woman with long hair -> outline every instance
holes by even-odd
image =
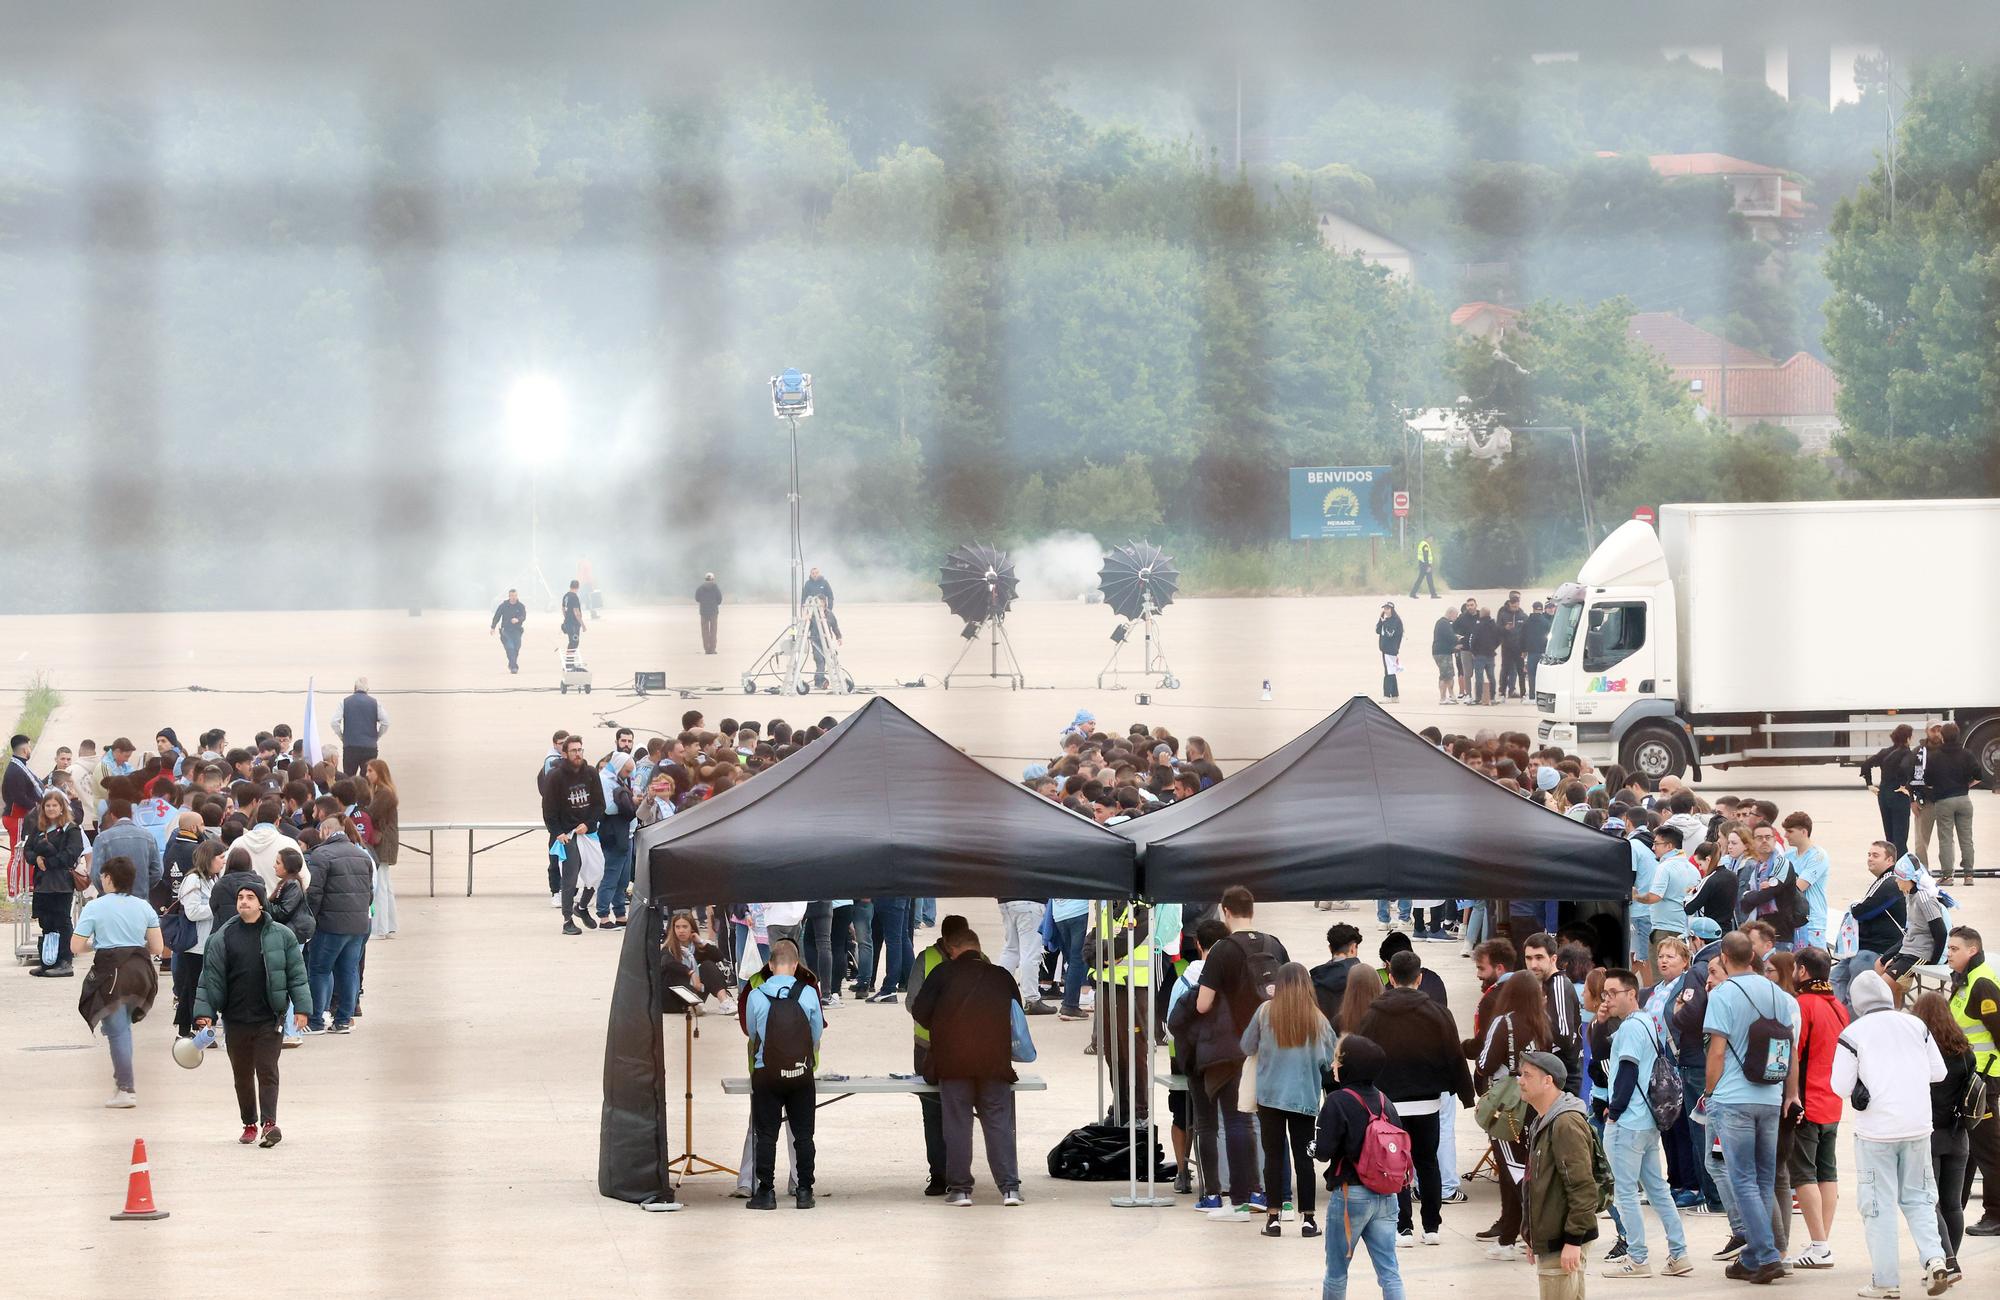
[[[1944,1078],[1931,1084],[1932,1131],[1930,1142],[1936,1185],[1940,1238],[1945,1248],[1947,1276],[1956,1281],[1960,1272],[1956,1255],[1964,1237],[1964,1204],[1969,1162],[1969,1128],[1963,1124],[1957,1112],[1975,1063],[1969,1042],[1954,1017],[1948,999],[1937,991],[1927,991],[1915,998],[1908,1010],[1925,1025],[1943,1058],[1946,1071]]]
[[[719,954],[711,945],[704,956],[693,911],[678,910],[670,917],[663,943],[663,961],[669,973],[669,982],[684,975],[686,985],[705,999],[714,998],[715,1006],[704,1010],[706,1014],[735,1015],[728,982],[717,960]]]
[[[1346,988],[1337,1012],[1337,1030],[1343,1034],[1357,1032],[1361,1022],[1382,991],[1382,982],[1376,968],[1364,962],[1358,961],[1349,969]]]
[[[1334,1060],[1335,1035],[1317,1005],[1309,972],[1300,963],[1287,963],[1278,971],[1273,996],[1261,1005],[1241,1036],[1241,1049],[1257,1061],[1255,1090],[1264,1155],[1264,1185],[1269,1203],[1264,1236],[1281,1236],[1281,1189],[1286,1182],[1286,1151],[1288,1143],[1303,1237],[1318,1237],[1313,1167],[1309,1150],[1321,1101],[1323,1076]],[[1372,971],[1358,966],[1350,970],[1348,999],[1357,983],[1380,989]]]
[[[214,925],[211,892],[224,867],[226,850],[219,840],[204,838],[195,850],[191,867],[184,874],[176,892],[176,905],[182,914],[195,928],[193,941],[172,955],[172,986],[175,1004],[175,1025],[178,1037],[190,1037],[193,1033],[194,1003],[204,962],[205,947]]]
[[[1475,1083],[1483,1093],[1503,1075],[1518,1076],[1521,1057],[1527,1051],[1549,1051],[1553,1043],[1542,985],[1533,973],[1523,970],[1508,975],[1496,989],[1484,1036],[1474,1068]],[[1501,1195],[1500,1219],[1489,1232],[1495,1241],[1486,1251],[1488,1259],[1511,1260],[1521,1256],[1519,1238],[1523,1213],[1523,1189],[1528,1151],[1525,1133],[1509,1141],[1493,1141]]]
[[[25,838],[24,861],[30,873],[33,913],[43,935],[38,948],[39,962],[30,974],[45,977],[73,977],[71,945],[73,931],[72,910],[77,884],[75,874],[89,849],[80,828],[72,817],[69,801],[60,791],[51,789],[40,798],[37,828]]]
[[[364,763],[360,792],[365,798],[373,837],[370,845],[376,862],[374,910],[371,919],[371,937],[385,939],[394,936],[399,928],[396,901],[388,868],[396,865],[399,855],[400,801],[389,766],[378,757]]]

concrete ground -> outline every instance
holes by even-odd
[[[219,1055],[193,1073],[172,1065],[167,999],[137,1031],[140,1108],[106,1112],[107,1058],[74,1013],[75,988],[0,970],[0,1092],[16,1101],[0,1160],[0,1214],[21,1228],[0,1256],[0,1294],[163,1286],[201,1292],[261,1273],[299,1295],[689,1293],[696,1285],[753,1293],[775,1277],[848,1289],[1066,1298],[1128,1276],[1134,1291],[1197,1285],[1207,1294],[1308,1296],[1318,1284],[1322,1244],[1204,1221],[1186,1209],[1113,1209],[1114,1185],[1060,1183],[1044,1176],[1047,1150],[1097,1109],[1087,1025],[1034,1021],[1048,1092],[1018,1098],[1027,1207],[1003,1211],[985,1178],[976,1208],[959,1215],[924,1197],[917,1106],[905,1097],[856,1097],[820,1112],[820,1209],[747,1218],[724,1176],[689,1180],[684,1213],[652,1217],[594,1192],[603,1035],[614,954],[610,935],[564,938],[546,901],[537,851],[520,843],[480,857],[475,897],[463,896],[463,859],[444,858],[434,899],[421,855],[396,867],[402,934],[371,945],[365,1013],[351,1038],[319,1038],[283,1056],[285,1143],[273,1151],[239,1147],[226,1062]],[[699,655],[692,608],[608,612],[584,642],[603,687],[586,698],[555,694],[553,622],[538,615],[522,676],[509,677],[482,614],[398,613],[0,619],[22,672],[48,666],[67,696],[44,746],[176,726],[185,739],[214,724],[240,739],[283,718],[299,725],[305,676],[317,675],[325,718],[356,673],[370,677],[393,721],[383,747],[404,791],[405,822],[535,820],[531,776],[553,728],[608,721],[672,732],[683,708],[800,722],[849,711],[856,698],[744,699],[734,678],[776,630],[779,609],[724,607],[722,655]],[[1095,690],[1113,620],[1101,606],[1024,604],[1008,622],[1030,686],[894,690],[917,718],[1009,775],[1046,753],[1077,706],[1116,726],[1141,718],[1208,738],[1226,760],[1266,753],[1354,693],[1379,689],[1371,598],[1187,601],[1164,620],[1179,691]],[[1835,862],[1832,898],[1859,895],[1863,846],[1878,833],[1873,803],[1849,769],[1714,774],[1707,792],[1761,794],[1813,813]],[[960,648],[954,620],[934,605],[842,605],[850,669],[864,684],[940,675]],[[1472,1235],[1494,1219],[1495,1186],[1472,1182],[1472,1204],[1447,1210],[1444,1245],[1401,1252],[1406,1288],[1422,1293],[1528,1292],[1527,1267],[1484,1261]],[[748,1102],[720,1094],[717,1078],[744,1073],[739,1033],[722,1020],[695,1045],[695,1149],[735,1165]],[[854,1073],[908,1069],[908,1018],[900,1005],[834,1011],[823,1068]],[[1844,1187],[1834,1235],[1837,1268],[1780,1284],[1811,1295],[1848,1295],[1869,1280],[1851,1181]],[[1381,936],[1370,908],[1330,915],[1293,903],[1259,913],[1299,959],[1320,961],[1329,920],[1355,919],[1370,953]],[[1734,1292],[1708,1257],[1727,1232],[1722,1219],[1689,1219],[1696,1275],[1637,1284],[1592,1278],[1591,1291],[1664,1288],[1693,1298]],[[1529,710],[1438,708],[1422,674],[1411,674],[1398,714],[1413,725],[1533,727]],[[115,1223],[133,1137],[146,1138],[164,1223]],[[1464,1017],[1474,1000],[1473,974],[1454,944],[1421,945]],[[674,685],[720,688],[698,699],[630,696],[631,671],[663,668]],[[2000,880],[1961,893],[1964,920],[2000,932]],[[1969,1239],[1962,1260],[1976,1292],[2000,1259],[1994,1240]],[[941,901],[997,943],[997,905],[980,899]],[[1416,650],[1442,603],[1401,601]],[[1460,1167],[1476,1159],[1473,1124],[1460,1117]],[[682,1054],[669,1037],[670,1095],[678,1095]],[[1377,1294],[1364,1262],[1353,1294]],[[675,1104],[671,1140],[677,1154],[686,1140]]]

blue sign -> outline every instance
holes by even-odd
[[[1290,535],[1293,540],[1385,536],[1393,534],[1393,486],[1390,467],[1290,468]]]

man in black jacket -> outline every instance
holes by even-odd
[[[373,863],[367,852],[349,832],[353,828],[335,797],[322,795],[313,805],[321,839],[307,859],[311,881],[307,901],[316,919],[316,936],[307,962],[313,1017],[305,1032],[348,1034],[359,997],[359,970],[369,932],[373,887]],[[330,1029],[325,1021],[330,1009],[332,1017]]]
[[[983,1133],[989,1170],[1007,1206],[1020,1205],[1021,1197],[1016,1149],[1012,1084],[1017,1080],[1011,1064],[1012,1008],[1020,1004],[1014,977],[981,958],[979,937],[968,929],[945,941],[949,958],[926,979],[909,1009],[914,1020],[932,1035],[926,1079],[939,1087],[946,1148],[947,1206],[968,1207],[972,1204],[972,1124],[976,1113]]]
[[[1471,647],[1471,636],[1478,622],[1477,603],[1473,598],[1466,598],[1452,624],[1455,637],[1455,658],[1457,670],[1458,703],[1469,704],[1473,702],[1473,653]]]
[[[498,633],[506,655],[510,673],[518,673],[518,655],[521,647],[527,610],[519,598],[517,589],[509,588],[505,599],[497,606],[489,626],[489,634]]]
[[[1357,949],[1362,936],[1358,928],[1346,922],[1337,922],[1330,926],[1326,936],[1330,954],[1330,960],[1311,969],[1311,975],[1316,1003],[1329,1022],[1337,1025],[1340,1006],[1345,993],[1349,970],[1358,962]]]
[[[1553,608],[1536,601],[1524,625],[1523,640],[1527,691],[1530,697],[1535,693],[1539,662],[1546,650],[1554,614]]]
[[[1556,962],[1559,942],[1545,931],[1529,935],[1522,945],[1522,965],[1543,984],[1548,1018],[1554,1043],[1554,1053],[1564,1064],[1567,1074],[1565,1086],[1580,1096],[1583,1028],[1580,1001],[1574,984]]]
[[[723,600],[723,595],[713,572],[705,574],[704,581],[697,588],[694,595],[699,614],[701,636],[704,654],[712,655],[717,653],[717,642],[719,607]]]
[[[1973,810],[1968,791],[1983,782],[1979,760],[1962,745],[1959,724],[1947,721],[1940,726],[1941,744],[1930,752],[1925,769],[1924,800],[1938,838],[1939,884],[1954,884],[1955,866],[1962,863],[1967,887],[1974,884]]]
[[[581,935],[576,921],[580,912],[585,923],[596,928],[589,914],[593,890],[584,890],[579,910],[577,892],[582,853],[576,837],[594,833],[605,811],[602,782],[585,758],[582,738],[571,735],[562,740],[562,760],[545,775],[542,804],[545,827],[551,837],[551,853],[562,852],[560,883],[564,935]]]
[[[1397,952],[1389,962],[1390,986],[1373,1004],[1357,1029],[1358,1034],[1377,1043],[1386,1059],[1376,1084],[1392,1101],[1411,1140],[1419,1190],[1424,1245],[1439,1245],[1442,1163],[1454,1159],[1456,1153],[1440,1150],[1440,1116],[1444,1105],[1472,1106],[1473,1098],[1471,1077],[1451,1015],[1418,987],[1424,967],[1414,951]],[[1412,1234],[1412,1206],[1408,1190],[1399,1194],[1398,1235],[1407,1240]]]

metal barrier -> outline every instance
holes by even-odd
[[[398,841],[400,849],[425,855],[430,863],[430,896],[435,897],[437,859],[436,832],[464,831],[466,835],[466,896],[471,896],[474,891],[475,858],[479,855],[501,847],[532,834],[546,835],[548,831],[542,823],[501,822],[447,823],[402,823],[399,828]],[[484,846],[476,846],[476,834],[481,831],[508,833],[504,838]],[[427,837],[427,847],[416,846],[410,837],[413,832],[424,832]]]

